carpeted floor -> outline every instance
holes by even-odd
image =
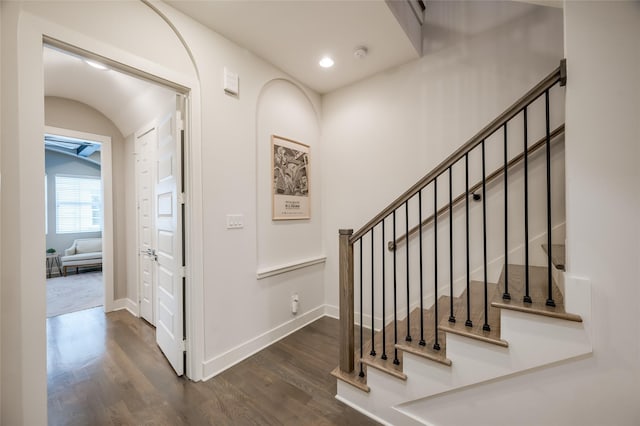
[[[46,283],[47,287],[47,317],[51,317],[103,305],[104,295],[104,288],[102,278],[102,271],[96,272],[89,272],[47,279]]]

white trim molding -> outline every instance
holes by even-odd
[[[325,304],[325,316],[327,316],[335,319],[339,319],[339,307],[334,305]]]
[[[258,280],[296,270],[323,263],[327,260],[325,255],[315,257],[296,261],[281,265],[259,269],[256,274]]]
[[[325,305],[321,305],[305,313],[257,336],[227,351],[208,360],[203,363],[203,371],[204,375],[203,380],[207,380],[213,377],[287,336],[324,316],[325,316]]]
[[[103,198],[102,203],[103,222],[102,233],[103,266],[104,312],[109,312],[113,310],[115,287],[114,289],[115,282],[114,277],[116,273],[115,269],[114,248],[115,233],[113,211],[113,192],[112,169],[112,142],[111,137],[105,135],[101,135],[69,129],[44,125],[44,134],[48,134],[79,139],[87,141],[96,142],[101,144],[101,162],[100,167],[102,191]]]
[[[113,301],[112,307],[112,311],[126,310],[132,315],[139,318],[138,308],[138,304],[129,298],[120,298],[122,299],[117,299]]]

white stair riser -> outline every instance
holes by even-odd
[[[394,399],[394,395],[388,393],[388,389],[383,387],[377,387],[377,391],[370,393],[364,392],[344,382],[338,380],[337,385],[337,399],[377,421],[385,425],[406,426],[415,426],[424,424],[423,422],[415,420],[398,411],[393,407],[401,402]],[[400,380],[390,377],[384,373],[380,373],[395,381],[401,382]],[[381,404],[380,401],[387,401],[387,404]],[[374,369],[369,369],[370,372]]]
[[[501,310],[501,338],[510,343],[507,348],[449,333],[447,337],[447,357],[452,360],[452,366],[448,367],[405,352],[403,370],[408,377],[405,382],[373,368],[368,369],[367,382],[372,391],[367,394],[345,384],[338,382],[338,396],[392,424],[428,424],[426,420],[418,417],[420,405],[438,395],[464,387],[511,375],[534,368],[589,354],[592,348],[587,331],[590,318],[591,297],[589,281],[567,277],[566,282],[567,299],[571,300],[566,311],[579,314],[585,319],[586,324],[508,310]]]

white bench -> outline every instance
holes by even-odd
[[[65,250],[65,255],[61,258],[63,273],[65,277],[67,274],[67,268],[76,268],[76,273],[78,273],[78,268],[80,267],[97,266],[102,267],[102,238],[87,238],[85,239],[76,239],[71,247]]]

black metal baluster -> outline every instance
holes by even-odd
[[[550,144],[550,115],[549,94],[549,90],[545,90],[545,106],[546,128],[546,161],[547,183],[546,187],[547,193],[547,233],[548,277],[548,293],[546,302],[546,306],[555,307],[556,305],[553,299],[552,290],[552,239],[551,208],[551,167],[550,163],[551,159]]]
[[[363,355],[363,265],[362,256],[363,252],[362,247],[362,237],[359,240],[359,245],[360,257],[359,261],[360,265],[360,358],[362,361]],[[363,365],[360,361],[360,369],[359,376],[364,377]]]
[[[504,276],[504,292],[502,296],[503,300],[510,300],[511,298],[508,286],[508,245],[508,180],[508,146],[507,142],[508,138],[507,129],[507,123],[505,123],[503,127],[504,141],[503,140],[504,150],[504,212],[505,224],[504,235],[505,253]]]
[[[405,234],[406,256],[406,285],[407,307],[407,330],[406,334],[405,341],[409,342],[413,341],[410,333],[410,279],[409,256],[409,214],[408,205],[409,201],[407,200],[405,203]]]
[[[448,321],[452,323],[456,323],[453,306],[453,279],[454,281],[453,274],[453,214],[452,191],[452,168],[450,165],[449,170],[449,232],[450,242],[449,246],[450,270],[450,315]]]
[[[523,298],[523,302],[528,303],[532,303],[529,291],[529,232],[528,209],[528,132],[527,127],[528,123],[527,116],[527,107],[525,107],[523,111],[524,115],[524,150],[523,154],[524,158],[524,220],[524,230],[525,262],[525,294]]]
[[[381,252],[382,272],[382,351],[381,360],[387,360],[386,347],[386,316],[385,281],[385,218],[381,221],[382,231],[382,248]]]
[[[440,350],[441,348],[438,341],[438,293],[438,246],[437,233],[438,223],[437,188],[437,176],[433,180],[434,188],[434,236],[434,308],[435,338],[433,348],[435,350]]]
[[[485,140],[483,140],[481,144],[482,154],[482,203],[483,215],[482,213],[483,221],[483,240],[484,286],[484,318],[483,331],[490,331],[490,326],[488,323],[488,294],[487,261],[487,235],[486,212],[486,182],[485,159]]]
[[[393,277],[394,300],[394,357],[393,364],[398,365],[400,364],[398,357],[398,351],[396,346],[398,341],[397,334],[397,273],[396,262],[397,252],[395,244],[396,240],[396,212],[394,209],[393,214],[393,239],[394,243],[393,260],[393,271],[394,279]]]
[[[371,228],[371,326],[372,324],[371,333],[371,347],[370,356],[376,356],[375,345],[375,338],[374,340],[375,332],[375,326],[374,303],[374,243],[374,227]]]
[[[424,320],[423,313],[424,315],[423,306],[423,238],[422,231],[423,233],[422,220],[422,189],[418,193],[418,198],[419,210],[418,214],[419,224],[419,258],[420,290],[420,338],[419,345],[423,346],[427,345],[424,339]]]
[[[470,327],[474,326],[470,318],[470,255],[469,240],[470,242],[469,233],[469,179],[468,156],[468,152],[465,155],[465,187],[466,189],[465,194],[466,222],[466,287],[467,295],[466,300],[467,318],[465,322],[465,326]]]

